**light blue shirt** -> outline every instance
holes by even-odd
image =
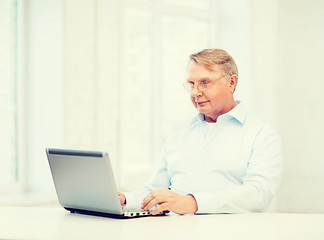
[[[192,194],[196,200],[198,207],[197,213],[228,213],[251,212],[262,212],[267,210],[280,183],[283,168],[281,140],[279,135],[268,125],[248,114],[242,103],[237,102],[237,106],[227,113],[219,116],[216,123],[209,123],[205,121],[204,115],[200,113],[187,125],[172,134],[166,141],[161,154],[151,178],[140,190],[125,194],[128,208],[139,208],[144,197],[152,190],[162,188],[169,188],[173,191],[182,194]]]

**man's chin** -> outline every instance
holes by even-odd
[[[198,111],[199,112],[203,114],[208,113],[208,109],[206,109],[206,107],[201,106],[203,107],[197,106],[196,108]]]

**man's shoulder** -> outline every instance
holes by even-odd
[[[265,132],[273,134],[279,135],[279,134],[275,128],[269,123],[261,119],[256,116],[251,114],[247,114],[245,124],[246,127],[249,128],[253,129],[258,132],[261,133],[261,132],[265,133]]]

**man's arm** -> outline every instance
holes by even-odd
[[[226,190],[218,192],[213,192],[213,191],[202,193],[203,192],[192,193],[196,199],[198,207],[197,213],[229,213],[252,212],[262,212],[267,210],[271,203],[275,193],[280,184],[283,169],[282,152],[281,140],[279,135],[270,128],[266,127],[260,132],[256,139],[251,157],[242,184]]]
[[[167,210],[180,214],[191,213],[229,213],[252,212],[261,212],[266,211],[270,204],[274,194],[280,183],[283,168],[281,142],[279,135],[269,128],[265,128],[257,137],[254,145],[253,152],[248,165],[245,176],[242,184],[222,191],[214,192],[211,188],[209,192],[197,192],[185,196],[177,194],[167,189],[162,189],[153,191],[147,195],[142,204],[142,208],[148,210],[156,204],[161,205],[154,210],[154,214]]]

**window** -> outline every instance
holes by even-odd
[[[147,179],[155,162],[158,158],[165,138],[182,123],[187,122],[193,117],[196,112],[191,103],[188,95],[182,88],[182,84],[185,80],[186,70],[190,54],[209,47],[213,47],[215,43],[215,32],[216,26],[215,1],[211,0],[198,1],[194,0],[165,0],[161,1],[137,0],[129,0],[125,2],[123,11],[122,52],[122,66],[120,95],[121,99],[121,110],[120,137],[121,143],[120,156],[122,173],[121,180],[121,185],[133,189]]]
[[[182,85],[185,80],[189,55],[205,48],[216,47],[217,20],[219,16],[216,6],[217,0],[140,0],[108,1],[88,1],[75,7],[76,0],[66,2],[64,11],[66,28],[65,35],[64,63],[65,79],[65,116],[65,147],[70,148],[108,150],[120,190],[128,191],[138,187],[148,178],[159,155],[166,137],[175,130],[191,119],[197,113]]]
[[[0,5],[0,81],[1,85],[0,90],[0,117],[1,115],[0,134],[1,163],[0,172],[0,191],[12,184],[17,182],[18,178],[17,151],[17,73],[17,2],[14,0],[1,0]]]

